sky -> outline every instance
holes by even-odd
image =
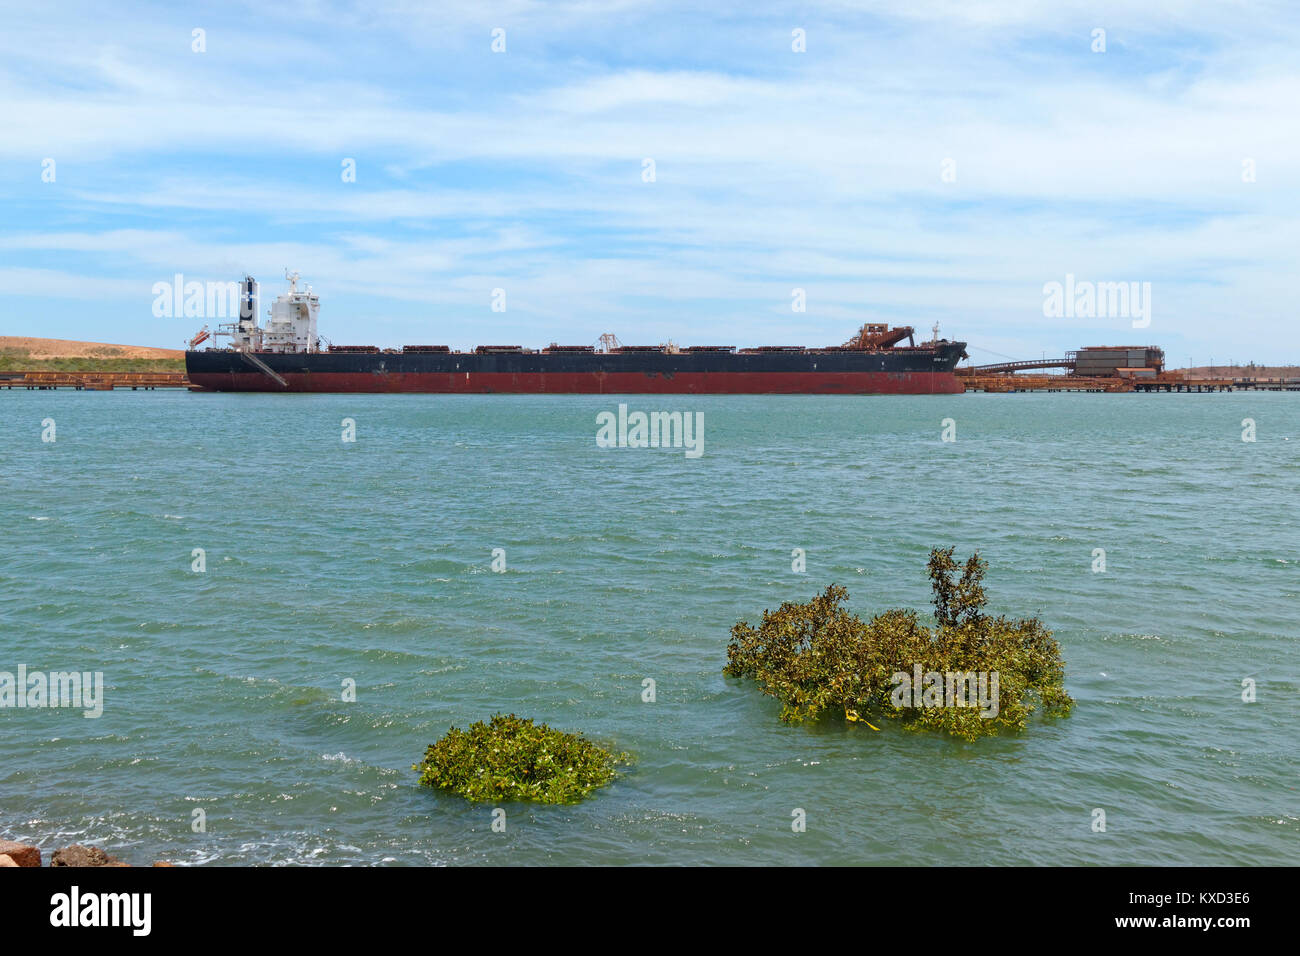
[[[154,315],[157,282],[232,282],[248,272],[261,280],[264,308],[293,269],[321,296],[320,331],[336,344],[585,345],[612,331],[626,344],[841,344],[864,322],[885,322],[968,342],[973,363],[1057,355],[1090,344],[1156,344],[1173,364],[1300,363],[1293,294],[1300,241],[1300,6],[1291,3],[921,0],[766,3],[552,0],[499,2],[70,3],[4,4],[0,59],[0,333],[178,348],[210,319]],[[1149,291],[1149,315],[1047,315],[1045,286],[1123,281]]]

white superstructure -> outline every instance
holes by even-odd
[[[319,338],[317,332],[319,298],[308,285],[304,291],[297,288],[299,273],[286,271],[285,277],[290,283],[290,289],[276,298],[268,312],[269,320],[265,327],[257,325],[257,312],[259,297],[259,283],[249,275],[240,283],[240,310],[238,322],[219,326],[215,334],[229,337],[233,348],[243,351],[263,351],[283,353],[319,352]]]

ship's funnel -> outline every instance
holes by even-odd
[[[258,317],[259,284],[252,276],[245,276],[240,285],[240,300],[239,323],[241,330],[247,330],[256,326]]]

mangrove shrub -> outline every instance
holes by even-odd
[[[546,803],[575,803],[615,778],[617,764],[628,762],[626,754],[608,752],[580,735],[558,731],[530,719],[497,714],[488,723],[476,722],[465,731],[453,727],[436,743],[428,747],[423,762],[411,768],[420,772],[420,783],[457,793],[473,801],[530,801]]]
[[[785,603],[775,612],[765,611],[757,629],[742,620],[732,628],[724,674],[755,679],[762,691],[781,701],[781,719],[796,722],[838,715],[849,719],[894,718],[910,727],[941,730],[966,739],[995,734],[1002,728],[1021,730],[1038,704],[1049,715],[1065,715],[1074,703],[1063,687],[1064,671],[1059,645],[1038,618],[1011,619],[986,615],[983,579],[988,566],[976,553],[959,566],[951,548],[932,550],[927,566],[933,590],[934,624],[926,627],[913,610],[887,610],[865,622],[844,608],[847,590],[833,585],[807,604]]]

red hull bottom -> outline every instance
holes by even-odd
[[[191,384],[210,390],[274,392],[482,394],[493,393],[586,394],[962,394],[964,385],[950,372],[749,372],[653,374],[636,373],[400,373],[378,372],[350,373],[283,373],[287,388],[251,368],[248,372],[190,373]]]

